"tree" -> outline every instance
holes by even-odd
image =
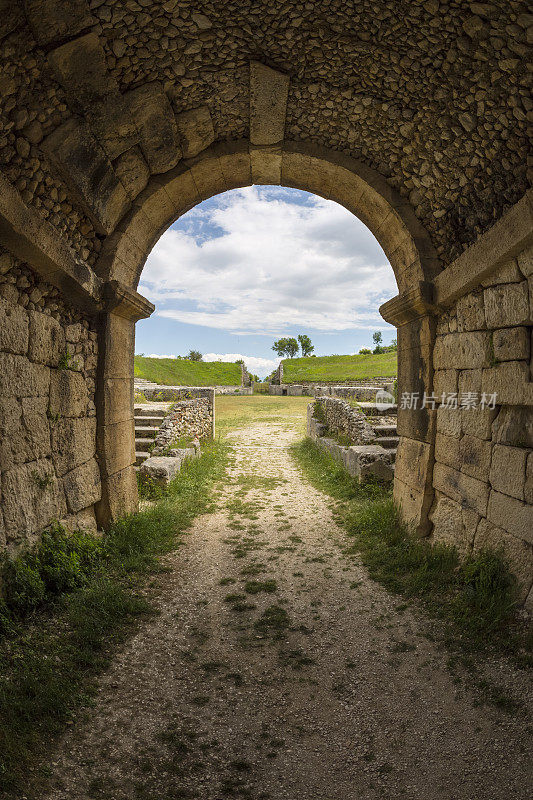
[[[371,349],[367,348],[361,348],[359,352],[359,354],[370,354],[372,353]]]
[[[373,340],[375,346],[373,352],[375,354],[380,354],[384,352],[384,348],[382,344],[382,333],[378,331],[373,334]]]
[[[314,347],[308,335],[298,335],[298,341],[300,344],[303,358],[304,357],[310,356],[314,349]]]
[[[287,338],[286,351],[289,357],[292,358],[298,354],[299,349],[299,345],[297,339],[292,337]]]
[[[288,338],[280,338],[273,343],[272,349],[282,358],[287,352],[287,346]]]
[[[202,361],[203,359],[202,353],[198,351],[194,350],[190,350],[187,356],[187,359],[191,361],[198,362]]]

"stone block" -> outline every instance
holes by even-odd
[[[250,150],[251,169],[252,183],[256,185],[279,185],[281,182],[281,169],[282,161],[281,148],[275,147],[270,149],[266,148],[254,148]]]
[[[533,274],[533,246],[530,246],[523,251],[518,255],[517,260],[518,266],[521,272],[524,277],[531,277]]]
[[[108,476],[121,471],[134,464],[135,458],[134,421],[131,419],[99,427],[97,432],[98,454],[103,475]]]
[[[45,364],[52,367],[57,367],[60,362],[61,358],[65,356],[66,348],[65,332],[59,322],[52,317],[46,314],[34,311],[29,311],[30,325],[30,330],[29,349],[28,353],[30,360],[38,363]]]
[[[130,200],[123,185],[118,179],[107,156],[90,131],[87,124],[72,117],[56,129],[43,141],[42,146],[48,157],[56,166],[65,182],[89,217],[98,233],[105,235],[111,233],[130,204]]]
[[[114,94],[92,104],[87,110],[86,117],[93,134],[101,145],[109,159],[112,161],[137,144],[139,140],[139,133],[128,104],[122,95]]]
[[[459,438],[461,436],[462,428],[462,411],[459,409],[439,407],[436,413],[436,431],[449,437]]]
[[[520,599],[524,601],[531,586],[533,571],[533,551],[530,545],[522,540],[512,535],[507,531],[494,525],[488,519],[481,519],[478,525],[474,541],[473,552],[476,553],[484,549],[502,552],[511,570],[518,579],[520,590]]]
[[[489,472],[491,464],[491,443],[466,433],[460,440],[459,451],[459,457],[460,465],[458,469],[465,474],[483,481],[488,481]]]
[[[75,514],[83,509],[94,505],[101,497],[101,488],[100,473],[96,459],[92,459],[66,474],[63,479],[63,487],[68,509],[71,514]]]
[[[290,80],[288,76],[253,60],[250,64],[250,140],[253,145],[274,145],[283,142],[288,93]]]
[[[524,487],[524,499],[526,503],[533,505],[533,453],[531,450],[528,455],[526,469],[526,479]]]
[[[461,466],[460,447],[460,439],[437,432],[435,439],[435,461],[445,464],[459,470]]]
[[[303,386],[294,384],[293,385],[289,385],[287,388],[287,395],[290,396],[302,396],[303,394]]]
[[[486,517],[495,525],[509,532],[514,536],[531,544],[533,543],[533,506],[522,502],[514,498],[491,489]]]
[[[96,102],[108,95],[119,92],[116,82],[107,71],[104,51],[98,36],[95,32],[90,32],[71,40],[48,53],[48,59],[57,80],[65,88],[70,105],[79,113],[83,113]]]
[[[3,514],[7,540],[30,540],[53,521],[65,515],[66,509],[63,491],[57,479],[51,462],[45,458],[15,467],[3,473],[2,482]]]
[[[485,288],[510,283],[519,282],[522,280],[522,276],[518,268],[517,260],[513,258],[500,266],[488,277],[481,282],[481,286]]]
[[[508,406],[501,408],[492,425],[492,432],[494,441],[501,444],[505,444],[518,447],[533,448],[533,408],[529,407],[519,407]]]
[[[39,45],[49,45],[55,42],[72,37],[94,24],[94,19],[91,15],[87,0],[25,0],[24,3],[26,15],[31,28]]]
[[[79,531],[84,531],[96,535],[97,533],[97,525],[95,515],[94,507],[91,506],[80,511],[75,514],[72,514],[60,520],[61,526],[70,532]]]
[[[14,397],[35,397],[47,395],[49,391],[50,381],[50,369],[43,365],[31,363],[25,356],[6,353],[0,353],[0,395],[8,395]]]
[[[433,484],[435,489],[459,503],[464,507],[474,510],[481,516],[486,515],[489,495],[489,487],[487,483],[467,475],[443,464],[435,463],[433,474]]]
[[[480,409],[479,407],[475,409],[464,409],[461,413],[462,429],[462,433],[471,435],[479,439],[490,440],[492,437],[492,424],[498,412],[497,409]]]
[[[407,485],[395,475],[393,490],[394,501],[399,510],[402,521],[404,522],[412,533],[418,536],[423,537],[429,535],[431,524],[428,514],[432,504],[433,494],[432,490],[421,490]]]
[[[530,350],[529,335],[528,329],[524,327],[516,327],[514,328],[504,328],[499,330],[495,330],[493,334],[493,340],[494,356],[497,361],[508,361],[525,359],[529,359]]]
[[[194,157],[213,143],[215,139],[215,134],[210,112],[208,106],[202,106],[197,108],[177,114],[176,119],[183,157],[188,158]]]
[[[488,328],[499,328],[531,324],[527,280],[519,283],[506,284],[486,289],[484,295],[486,321]]]
[[[346,448],[345,465],[349,473],[357,479],[362,482],[371,477],[386,481],[392,481],[394,477],[394,473],[391,463],[391,453],[379,445],[359,445]]]
[[[490,365],[492,359],[491,338],[489,332],[464,332],[460,333],[451,333],[436,338],[433,360],[435,369],[474,369]]]
[[[128,92],[125,97],[140,134],[140,145],[151,172],[156,174],[165,172],[175,166],[182,156],[176,120],[170,102],[158,81],[154,81],[138,87]]]
[[[181,458],[158,456],[146,459],[141,466],[139,473],[141,481],[150,484],[156,485],[162,488],[166,488],[172,480],[179,472],[183,462]]]
[[[80,373],[67,369],[51,370],[50,385],[50,397],[49,408],[51,417],[80,417],[86,413],[88,400],[88,392],[86,382]]]
[[[493,447],[490,475],[491,487],[497,491],[520,500],[524,500],[524,488],[526,477],[526,465],[528,453],[527,449],[498,444]]]
[[[9,353],[22,355],[26,355],[28,351],[29,333],[29,321],[27,312],[19,305],[12,305],[0,299],[0,350]]]
[[[443,394],[453,393],[458,391],[458,371],[453,369],[449,369],[445,370],[439,370],[435,371],[433,379],[433,392],[438,397],[442,397]]]
[[[114,163],[114,167],[117,177],[121,182],[130,198],[133,199],[146,187],[150,176],[149,168],[138,147],[134,147],[121,154]]]
[[[521,406],[533,405],[533,385],[530,381],[529,364],[523,361],[514,361],[510,362],[503,362],[489,369],[482,370],[482,392],[488,395],[496,394],[496,405],[512,405]]]
[[[457,302],[457,329],[459,332],[481,330],[485,328],[485,318],[483,300],[483,294],[480,290],[468,294],[460,298]]]
[[[138,510],[138,494],[135,467],[132,465],[122,470],[102,479],[102,497],[95,507],[96,517],[99,527],[105,528],[112,522]]]
[[[96,422],[95,418],[82,417],[77,419],[64,419],[51,424],[51,441],[53,460],[57,472],[60,477],[87,462],[94,457],[96,446]]]
[[[44,397],[31,397],[23,398],[21,402],[22,408],[22,421],[24,429],[28,454],[26,460],[35,460],[51,456],[51,442],[49,421],[47,416],[48,404],[48,399],[45,395]]]
[[[397,478],[407,485],[415,489],[422,491],[428,488],[431,484],[430,474],[433,458],[433,449],[430,444],[407,438],[401,437],[399,441],[396,457],[396,461],[395,474]]]
[[[465,508],[459,503],[442,494],[438,494],[429,516],[433,524],[432,539],[454,547],[464,556],[469,554],[472,548],[477,525],[480,518],[477,513]]]
[[[461,396],[467,393],[474,393],[478,394],[481,392],[482,378],[482,369],[474,369],[472,370],[461,370],[458,375],[458,386],[459,402],[461,402]]]

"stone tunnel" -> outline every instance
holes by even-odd
[[[416,401],[399,405],[395,499],[414,534],[453,543],[464,553],[486,545],[503,548],[530,602],[533,571],[532,197],[527,168],[528,126],[532,105],[528,83],[527,59],[533,16],[521,0],[389,2],[382,0],[271,3],[147,0],[0,0],[0,360],[1,490],[0,543],[11,552],[31,541],[54,519],[95,529],[137,508],[133,423],[133,365],[135,322],[151,314],[154,306],[135,291],[147,256],[157,239],[179,216],[203,200],[232,188],[257,184],[293,186],[339,202],[363,221],[378,239],[394,271],[399,293],[380,308],[383,318],[398,327],[399,390]]]

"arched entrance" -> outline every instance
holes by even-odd
[[[431,394],[432,384],[431,354],[435,327],[432,320],[432,280],[439,270],[439,263],[429,238],[407,203],[389,187],[379,174],[343,154],[297,143],[283,143],[276,152],[259,150],[247,141],[212,146],[161,176],[154,177],[137,198],[130,212],[106,240],[95,269],[101,277],[115,285],[135,291],[148,253],[163,232],[179,217],[199,202],[227,190],[256,183],[283,185],[306,190],[341,203],[366,224],[381,244],[393,268],[400,294],[381,309],[385,318],[398,326],[399,354],[399,386],[409,386],[409,391]],[[134,462],[132,392],[135,315],[126,315],[120,311],[107,315],[102,335],[98,390],[99,403],[98,436],[100,463],[104,465],[103,496],[99,513],[103,523],[114,517],[114,507],[136,508],[136,485],[133,467]],[[431,487],[433,448],[429,411],[425,408],[417,411],[400,409],[398,424],[400,439],[395,481],[395,496],[407,521],[423,536],[429,529],[428,514],[432,499]]]

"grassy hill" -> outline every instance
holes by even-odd
[[[380,376],[385,377],[397,377],[397,352],[388,352],[383,354],[351,355],[339,355],[295,358],[283,360],[283,383],[298,383],[302,381],[338,381],[364,379]]]
[[[241,385],[241,365],[236,363],[210,362],[195,362],[183,359],[176,359],[154,358],[136,355],[134,361],[135,377],[142,378],[163,385],[206,386],[215,385]]]

